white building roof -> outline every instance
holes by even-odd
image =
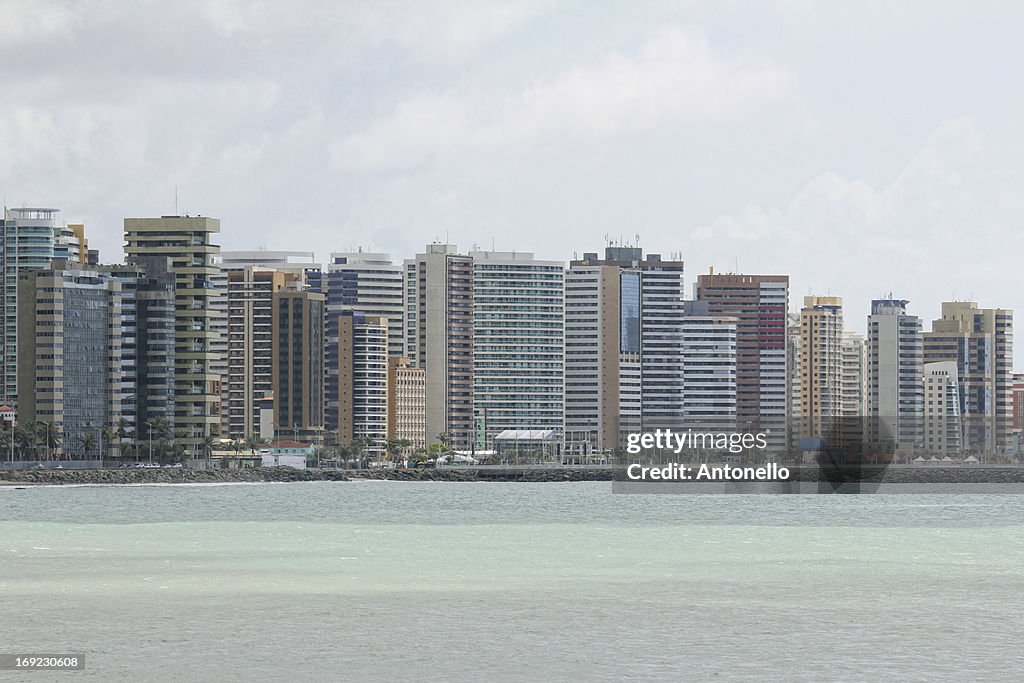
[[[543,441],[556,440],[557,438],[555,431],[550,429],[536,430],[504,430],[495,437],[496,440],[521,441],[530,440]]]

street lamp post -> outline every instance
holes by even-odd
[[[143,423],[147,425],[149,453],[149,464],[151,465],[153,461],[152,438],[152,432],[153,424],[147,421]]]

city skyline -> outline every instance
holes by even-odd
[[[647,252],[683,254],[689,280],[712,265],[719,272],[790,273],[793,300],[809,293],[843,295],[852,328],[863,333],[871,301],[894,291],[925,321],[939,317],[941,300],[968,299],[1012,309],[1024,308],[1015,260],[1024,208],[1020,199],[1023,97],[999,77],[999,65],[1024,58],[1010,7],[994,13],[948,2],[850,8],[799,2],[697,5],[615,3],[583,12],[575,2],[413,5],[301,3],[287,8],[243,3],[180,3],[152,6],[8,2],[0,10],[0,70],[15,94],[0,114],[0,195],[8,206],[62,206],[68,222],[84,222],[106,262],[117,262],[123,216],[186,213],[216,216],[224,222],[223,249],[314,249],[319,257],[362,244],[367,251],[409,256],[431,241],[535,253],[538,259],[568,260],[608,235],[630,239],[638,233]],[[178,27],[174,40],[162,27]]]

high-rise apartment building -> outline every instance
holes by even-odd
[[[738,324],[736,318],[713,313],[707,301],[691,301],[686,303],[683,316],[678,323],[678,339],[683,373],[678,384],[682,389],[682,400],[679,411],[680,417],[665,426],[681,430],[731,432],[737,429],[738,411]]]
[[[404,333],[406,354],[413,366],[424,369],[427,401],[426,410],[426,425],[428,444],[437,443],[441,434],[455,450],[471,450],[475,442],[474,423],[474,290],[474,270],[472,257],[458,254],[455,246],[447,244],[430,244],[425,251],[405,261],[406,322]]]
[[[411,449],[425,448],[426,444],[426,401],[425,374],[422,368],[411,367],[406,357],[396,356],[389,356],[388,362],[388,438],[409,441]]]
[[[924,363],[948,361],[957,364],[964,449],[982,455],[1000,453],[1009,447],[1012,415],[1013,312],[1005,309],[981,309],[976,302],[942,302],[942,317],[933,321],[931,331],[924,333]]]
[[[366,316],[359,312],[346,311],[336,315],[337,335],[337,347],[336,356],[338,360],[336,417],[338,444],[345,445],[355,440],[363,440],[369,453],[379,457],[385,450],[389,432],[388,415],[389,319],[381,316]]]
[[[922,375],[923,379],[922,384],[925,403],[923,409],[922,442],[924,450],[934,457],[949,457],[961,455],[963,450],[963,428],[960,410],[960,398],[959,377],[957,363],[952,360],[923,364]]]
[[[404,320],[403,291],[404,286],[402,265],[394,263],[388,253],[349,252],[333,252],[331,256],[327,274],[327,302],[329,314],[351,311],[358,311],[368,316],[385,317],[388,322],[389,355],[403,356],[404,348],[403,330]]]
[[[173,259],[167,256],[155,255],[134,255],[131,260],[138,269],[134,295],[135,303],[135,385],[123,401],[122,416],[127,422],[126,429],[141,436],[147,423],[153,424],[158,418],[173,430],[175,421],[176,347],[176,277],[172,267]],[[134,420],[130,410],[123,406],[129,402],[135,410]],[[123,314],[126,318],[128,306],[123,303]],[[122,344],[123,353],[130,344]]]
[[[613,449],[625,442],[626,434],[659,427],[680,419],[682,400],[678,379],[683,373],[683,358],[679,352],[679,326],[684,313],[684,263],[680,260],[663,261],[658,254],[643,255],[639,247],[609,246],[601,260],[596,253],[585,253],[583,259],[570,262],[565,281],[565,437],[567,453]]]
[[[271,426],[261,424],[262,402],[273,395],[273,295],[290,284],[296,289],[302,278],[302,271],[282,271],[250,266],[234,267],[227,271],[228,293],[227,373],[222,435],[232,439],[255,439],[266,433]]]
[[[1024,374],[1014,373],[1012,377],[1012,405],[1013,415],[1011,428],[1014,430],[1024,430]]]
[[[785,275],[718,274],[712,272],[698,276],[695,288],[695,299],[707,302],[711,313],[733,317],[736,321],[737,390],[736,395],[737,429],[765,433],[770,450],[780,450],[786,446],[788,415],[787,315],[789,300],[789,277]]]
[[[474,404],[481,437],[475,445],[478,450],[492,449],[495,435],[507,430],[551,429],[561,433],[563,425],[563,380],[564,262],[535,260],[532,253],[523,252],[472,251],[469,256],[473,259],[474,350]]]
[[[820,438],[827,435],[830,421],[843,416],[843,314],[841,297],[827,296],[806,296],[800,315],[800,438]]]
[[[272,294],[272,345],[273,368],[272,379],[275,430],[278,436],[316,443],[322,442],[324,427],[325,395],[325,370],[324,366],[325,348],[325,299],[322,294],[296,289],[282,289]]]
[[[87,434],[95,449],[101,442],[103,429],[115,429],[121,416],[123,377],[126,366],[122,357],[122,340],[126,332],[122,314],[122,281],[109,272],[61,260],[54,263],[55,267],[25,272],[20,276],[18,301],[19,385],[18,418],[20,422],[39,422],[53,424],[65,453],[96,457],[96,449],[85,454]]]
[[[864,338],[859,334],[844,330],[841,341],[841,350],[842,360],[840,390],[840,401],[839,416],[849,418],[861,418],[866,415],[867,393],[867,373],[866,346]]]
[[[868,370],[868,414],[876,438],[884,435],[891,438],[904,452],[921,443],[924,402],[924,388],[922,376],[923,342],[921,319],[907,313],[907,300],[883,299],[872,301],[871,313],[868,318],[867,356]]]
[[[3,220],[0,224],[0,256],[2,260],[4,294],[3,301],[3,331],[0,348],[3,358],[0,367],[0,402],[13,406],[17,404],[18,363],[17,359],[18,339],[18,306],[17,301],[19,276],[25,272],[49,267],[54,256],[58,226],[56,222],[57,209],[41,208],[5,208]]]
[[[125,218],[125,258],[132,264],[138,257],[159,256],[171,258],[171,270],[175,278],[175,430],[182,434],[180,441],[191,454],[202,454],[204,438],[219,431],[221,416],[221,386],[225,364],[224,354],[226,319],[220,307],[217,282],[221,272],[213,260],[220,247],[211,242],[211,236],[220,231],[219,220],[205,217],[179,216],[166,216],[158,218]]]
[[[405,345],[403,335],[405,309],[403,305],[404,280],[402,265],[393,263],[389,254],[356,251],[332,253],[323,287],[327,298],[327,333],[328,337],[327,356],[327,429],[336,434],[342,426],[339,422],[339,375],[338,316],[357,312],[364,316],[385,318],[388,326],[388,355],[401,356]]]
[[[801,436],[801,407],[802,403],[801,392],[801,349],[802,345],[801,328],[801,315],[797,313],[787,313],[787,439],[786,444],[787,448],[795,448]]]

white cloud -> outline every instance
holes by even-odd
[[[676,27],[659,30],[632,56],[613,51],[600,64],[574,67],[554,77],[535,82],[518,93],[495,102],[461,89],[421,95],[401,101],[391,116],[344,140],[332,150],[336,164],[345,169],[407,168],[428,160],[433,154],[470,149],[486,150],[537,143],[591,143],[632,131],[661,126],[681,127],[728,120],[786,96],[794,87],[794,78],[781,67],[719,56],[701,35]]]
[[[396,44],[420,60],[431,62],[450,62],[462,60],[511,34],[545,13],[555,4],[554,0],[518,0],[513,2],[450,0],[436,0],[429,3],[375,2],[351,8],[349,20],[355,29],[355,38],[375,43]]]
[[[42,40],[53,40],[69,35],[80,22],[77,14],[65,4],[40,0],[4,0],[0,5],[0,43],[9,46]]]
[[[1005,239],[1008,214],[1000,209],[998,199],[1009,192],[1000,178],[991,174],[984,139],[973,118],[950,119],[940,124],[889,185],[877,186],[830,171],[813,178],[784,208],[747,207],[733,215],[724,215],[690,233],[694,253],[702,263],[732,253],[758,254],[757,271],[790,272],[794,277],[794,294],[828,291],[846,297],[848,327],[861,329],[870,299],[889,291],[909,299],[926,321],[937,313],[938,303],[954,295],[976,297],[983,306],[1014,308],[1015,295],[1006,296],[1020,279],[1015,247]]]

